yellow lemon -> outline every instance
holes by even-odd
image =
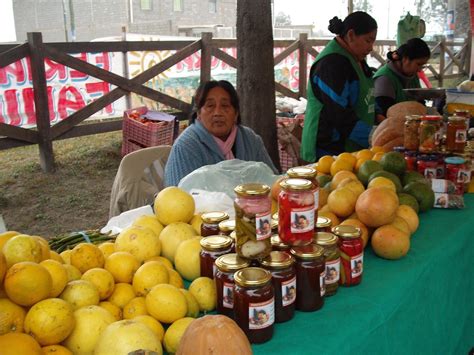
[[[196,236],[197,234],[193,227],[186,223],[180,222],[172,223],[166,226],[161,233],[159,238],[160,238],[162,245],[162,255],[168,259],[172,262],[174,262],[175,253],[180,243],[191,238]]]
[[[132,285],[125,283],[117,283],[112,294],[107,300],[110,302],[123,309],[127,303],[137,296],[136,295],[132,286]]]
[[[65,262],[61,256],[56,251],[50,250],[50,259],[56,260],[57,261],[63,264],[65,263]]]
[[[194,237],[194,238],[186,240],[181,243],[176,250],[174,261],[176,270],[186,279],[189,281],[191,281],[199,277],[201,273],[200,266],[200,257],[201,247],[200,243],[201,237]]]
[[[81,307],[91,305],[97,305],[99,302],[99,293],[97,289],[91,282],[84,280],[75,280],[69,282],[66,286],[63,292],[61,293],[60,298],[68,302],[72,305],[75,310]]]
[[[115,252],[115,244],[111,242],[106,242],[99,245],[98,246],[100,250],[101,250],[103,254],[105,259]]]
[[[73,248],[70,255],[70,263],[74,266],[78,268],[81,273],[83,273],[90,269],[95,268],[103,268],[105,260],[103,255],[99,248],[96,245],[88,243],[80,243]]]
[[[215,309],[217,300],[216,286],[214,280],[207,277],[199,277],[193,281],[189,287],[189,290],[193,296],[194,296],[198,303],[201,311],[211,311]]]
[[[187,312],[187,304],[185,296],[174,286],[167,284],[159,284],[152,288],[146,297],[146,304],[148,313],[160,322],[169,324],[184,317]]]
[[[145,296],[155,285],[161,284],[168,283],[169,279],[169,275],[168,270],[161,262],[155,261],[151,261],[142,265],[136,272],[133,278],[133,283],[132,281],[133,288],[137,296]]]
[[[137,316],[142,315],[147,315],[148,313],[146,307],[145,297],[135,297],[126,304],[123,309],[123,318],[126,319],[131,319]]]
[[[333,157],[329,155],[324,155],[326,156],[322,156],[318,161],[317,166],[317,171],[324,174],[328,174],[330,173],[331,165],[333,164],[334,160],[334,158]]]
[[[108,301],[103,301],[99,303],[99,305],[100,307],[106,310],[114,317],[115,321],[118,321],[122,319],[123,317],[123,313],[121,308],[112,303]]]
[[[372,158],[375,153],[369,149],[363,149],[359,151],[355,153],[355,155],[358,160],[361,159],[369,160],[372,159]]]
[[[187,306],[187,310],[186,317],[198,318],[199,314],[199,305],[195,297],[188,290],[181,288],[179,292],[183,293],[186,298]]]
[[[344,160],[350,163],[352,167],[354,167],[356,163],[357,159],[354,155],[348,152],[344,152],[338,155],[336,160]]]
[[[70,260],[71,250],[66,250],[64,251],[59,254],[63,260],[65,264],[70,264]]]
[[[158,337],[160,341],[163,341],[164,334],[165,332],[164,328],[161,324],[161,323],[151,316],[149,315],[141,315],[134,317],[132,320],[140,322],[144,324],[154,332]]]
[[[183,335],[187,328],[194,319],[195,318],[186,317],[173,322],[170,326],[166,331],[164,337],[163,342],[165,349],[168,353],[176,353],[181,339]]]
[[[130,253],[121,251],[123,252],[116,252],[110,255],[105,261],[104,268],[112,274],[116,283],[131,283],[134,275],[140,266],[140,263],[136,257]]]
[[[50,259],[41,262],[40,265],[46,268],[50,275],[52,280],[52,287],[50,292],[49,297],[55,297],[59,296],[69,281],[67,271],[63,264],[62,264],[57,261]]]
[[[195,230],[198,235],[202,234],[201,233],[201,231],[202,219],[200,214],[195,214],[189,223]]]
[[[184,288],[184,282],[181,276],[176,270],[167,268],[169,279],[168,283],[180,289],[183,288]]]
[[[114,277],[110,272],[105,269],[99,268],[94,268],[87,271],[82,275],[81,279],[89,281],[98,289],[100,301],[106,299],[111,295],[113,291],[115,286]]]
[[[68,264],[62,264],[64,267],[67,273],[68,278],[68,282],[70,281],[77,280],[81,279],[81,273],[75,266]]]

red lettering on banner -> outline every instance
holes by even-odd
[[[29,125],[34,125],[36,122],[35,106],[34,101],[34,92],[32,88],[26,88],[22,90],[22,96],[24,104],[23,107],[24,105],[23,111],[27,118],[27,120],[26,124]]]
[[[19,114],[19,109],[18,105],[19,101],[18,97],[18,93],[16,89],[12,89],[10,90],[6,90],[4,91],[4,95],[6,103],[6,111],[7,115],[9,118],[9,123],[13,125],[17,126],[21,124],[21,118]]]
[[[84,73],[74,69],[70,69],[70,75],[73,80],[75,79],[76,80],[86,79],[89,77],[88,75]],[[87,62],[87,53],[80,53],[76,56],[75,57],[84,61]]]
[[[85,85],[87,93],[92,94],[93,97],[95,95],[94,94],[98,93],[102,94],[99,96],[102,96],[110,92],[110,85],[106,82],[98,82],[94,83],[86,83],[86,85]],[[111,104],[110,104],[105,107],[105,112],[110,114],[113,113],[113,109]]]
[[[9,77],[13,76],[15,84],[16,83],[20,83],[20,84],[24,83],[25,79],[25,70],[23,64],[21,60],[19,60],[5,67],[0,68],[0,85],[6,85],[10,86],[11,85]]]
[[[299,68],[297,67],[291,67],[290,72],[290,85],[291,89],[298,89],[299,85]]]
[[[96,56],[95,61],[98,66],[105,70],[110,71],[110,61],[109,56],[107,52],[103,52]]]
[[[57,78],[57,80],[64,81],[67,79],[67,74],[66,67],[63,65],[59,63],[55,62],[48,58],[45,58],[45,69],[46,81],[50,81]]]
[[[81,94],[74,86],[65,86],[60,89],[59,93],[58,106],[58,110],[60,119],[64,119],[69,115],[67,111],[68,109],[76,111],[85,106],[85,104]],[[69,98],[72,96],[73,100]]]

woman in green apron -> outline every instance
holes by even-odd
[[[346,17],[343,21],[336,17],[330,20],[328,29],[337,35],[324,49],[317,57],[311,68],[307,92],[308,103],[305,117],[301,149],[301,158],[308,162],[313,162],[324,155],[336,155],[345,151],[354,151],[368,147],[368,137],[374,123],[374,102],[372,72],[365,60],[366,56],[372,51],[377,33],[377,23],[371,16],[364,12],[354,12]]]
[[[412,38],[393,52],[388,52],[387,56],[388,62],[377,71],[374,76],[376,111],[378,121],[385,119],[388,108],[394,104],[408,100],[406,95],[403,90],[409,88],[420,88],[420,81],[417,74],[429,60],[431,54],[428,45],[422,40],[418,38]]]

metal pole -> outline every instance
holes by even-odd
[[[348,14],[354,13],[353,12],[354,8],[353,4],[353,0],[348,0],[348,6],[347,4]]]
[[[68,30],[67,25],[67,13],[66,0],[62,0],[63,14],[64,27],[65,35],[65,41],[68,42],[69,42]]]
[[[73,0],[68,0],[69,4],[70,18],[71,38],[71,40],[73,43],[76,39],[76,38],[75,19],[73,3]]]

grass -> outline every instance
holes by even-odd
[[[56,169],[55,174],[47,174],[41,171],[38,146],[34,145],[0,151],[0,211],[8,230],[15,230],[22,233],[47,237],[74,231],[100,228],[106,224],[108,216],[110,193],[115,175],[121,159],[121,151],[122,131],[113,132],[52,142],[55,155]]]

